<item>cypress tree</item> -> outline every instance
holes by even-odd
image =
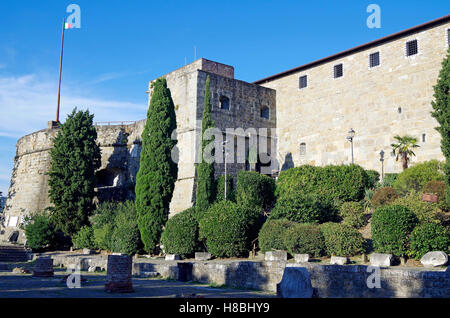
[[[214,166],[214,162],[209,163],[204,160],[203,154],[207,145],[212,141],[203,139],[204,132],[209,128],[214,128],[214,122],[211,117],[211,108],[210,77],[207,76],[205,87],[205,93],[204,108],[202,118],[202,134],[201,149],[199,153],[199,162],[196,167],[197,176],[196,189],[196,203],[195,208],[198,221],[214,200],[215,194]]]
[[[441,135],[441,149],[446,159],[446,162],[444,167],[446,186],[446,202],[450,205],[450,98],[449,94],[450,90],[450,50],[449,48],[447,55],[442,64],[437,83],[434,87],[434,101],[432,101],[432,106],[434,110],[431,114],[437,121],[440,126],[435,128]]]
[[[152,85],[153,91],[147,115],[147,119],[142,136],[142,149],[140,159],[140,167],[136,177],[136,187],[135,185],[137,218],[138,225],[144,247],[147,252],[155,251],[156,247],[160,240],[162,229],[168,218],[169,206],[173,192],[178,170],[177,165],[171,158],[171,152],[176,143],[171,137],[172,132],[176,129],[176,119],[173,100],[165,78],[159,78]]]
[[[72,235],[80,230],[81,227],[88,224],[88,219],[95,207],[93,203],[95,182],[95,171],[101,166],[101,155],[99,146],[96,142],[97,134],[95,127],[93,125],[93,119],[94,115],[90,115],[88,111],[80,111],[76,112],[76,107],[64,123],[60,125],[59,132],[53,141],[55,146],[50,150],[51,162],[51,166],[48,173],[49,177],[49,197],[54,206],[51,210],[51,217],[56,227],[67,235]]]

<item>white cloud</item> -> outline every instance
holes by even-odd
[[[16,138],[31,132],[45,128],[48,121],[54,120],[56,115],[57,83],[42,78],[34,74],[17,77],[11,76],[0,76],[0,136]],[[67,115],[75,106],[79,109],[89,109],[95,116],[93,121],[119,121],[136,120],[145,118],[147,109],[146,103],[139,104],[105,99],[100,97],[84,96],[80,93],[76,92],[69,87],[63,86],[61,97],[61,107],[60,120],[64,121]]]

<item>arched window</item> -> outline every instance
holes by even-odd
[[[230,105],[229,98],[225,96],[221,96],[219,100],[220,100],[220,108],[225,110],[229,110]]]
[[[300,144],[300,156],[302,157],[306,155],[306,144],[307,143],[303,142],[301,143]]]
[[[270,117],[270,111],[269,107],[265,106],[262,106],[260,110],[260,117],[262,118],[269,119]]]

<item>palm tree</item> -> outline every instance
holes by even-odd
[[[404,170],[408,168],[408,164],[410,157],[411,156],[415,156],[415,154],[412,149],[419,147],[421,147],[417,144],[417,140],[415,137],[409,136],[407,135],[402,137],[398,135],[397,135],[393,138],[398,142],[396,143],[392,143],[391,145],[393,153],[396,155],[396,161],[398,161],[399,157],[401,157],[402,165]]]

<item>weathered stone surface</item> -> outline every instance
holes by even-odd
[[[277,296],[284,298],[311,298],[313,294],[313,290],[309,273],[307,269],[303,267],[286,267],[284,271],[282,280],[277,287]]]
[[[177,254],[166,254],[165,259],[166,260],[171,261],[176,260],[180,260],[180,256]]]
[[[93,251],[92,250],[87,248],[83,248],[82,252],[83,252],[84,255],[89,255],[93,254]]]
[[[211,254],[207,252],[196,252],[195,255],[195,260],[198,261],[203,261],[210,260],[211,258]]]
[[[91,266],[88,268],[88,272],[99,272],[103,269],[99,266]]]
[[[343,265],[348,264],[349,260],[347,257],[332,256],[330,260],[330,264],[333,265]]]
[[[373,266],[391,266],[392,264],[393,259],[393,255],[391,254],[372,253],[370,256],[370,264]]]
[[[295,254],[294,257],[295,263],[307,263],[309,260],[309,255],[307,254]]]
[[[132,257],[129,255],[109,255],[108,258],[107,277],[105,287],[105,291],[113,293],[117,292],[120,293],[125,293],[134,292],[132,281]]]
[[[439,251],[433,251],[425,254],[421,259],[421,263],[426,267],[433,267],[446,265],[448,262],[448,256],[445,252]]]
[[[269,251],[265,253],[265,261],[287,261],[287,252],[285,251]]]
[[[33,271],[33,276],[38,277],[51,277],[54,275],[53,264],[53,259],[46,257],[42,257],[37,259],[36,260]]]
[[[152,278],[160,276],[161,275],[157,272],[145,272],[145,271],[140,273],[140,277],[148,278]]]

